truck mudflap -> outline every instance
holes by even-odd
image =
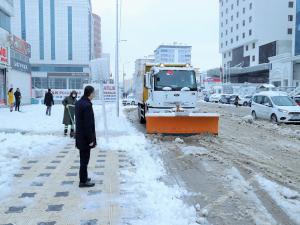
[[[146,130],[148,134],[173,134],[177,135],[192,134],[204,134],[206,133],[215,135],[219,135],[219,115],[212,113],[178,113],[172,112],[174,113],[146,113]]]

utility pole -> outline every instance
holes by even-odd
[[[115,70],[116,94],[116,101],[117,117],[119,117],[119,0],[116,0],[116,38],[115,55]]]

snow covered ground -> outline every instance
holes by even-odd
[[[67,144],[71,141],[61,136],[63,127],[61,121],[63,111],[63,107],[59,106],[54,106],[53,111],[53,116],[48,118],[45,114],[45,107],[40,105],[31,105],[21,107],[22,112],[9,112],[9,109],[5,108],[0,108],[0,190],[1,188],[0,196],[0,200],[4,198],[12,189],[13,184],[11,182],[14,174],[17,174],[23,161],[28,160],[33,160],[37,157],[53,153]]]
[[[15,131],[24,132],[39,133],[39,134],[43,133],[47,134],[51,133],[55,134],[62,133],[63,131],[62,118],[63,120],[63,111],[64,109],[62,105],[54,105],[52,108],[52,116],[45,116],[46,108],[44,105],[28,105],[21,107],[21,112],[10,112],[8,108],[0,108],[0,119],[1,123],[0,127],[0,131],[6,131],[6,132],[10,131],[14,132]]]
[[[168,186],[162,181],[162,177],[167,176],[163,163],[158,155],[159,149],[149,140],[147,140],[144,134],[136,130],[126,119],[122,112],[120,118],[116,118],[114,105],[107,105],[108,124],[109,130],[107,133],[111,134],[107,143],[105,137],[101,137],[99,141],[101,149],[112,151],[123,151],[129,156],[131,166],[129,169],[122,171],[123,182],[125,182],[123,189],[126,193],[120,201],[128,211],[129,222],[133,225],[147,225],[151,224],[162,225],[194,225],[196,220],[196,211],[194,207],[187,206],[181,198],[187,191],[177,186]],[[103,119],[100,108],[96,108],[98,125],[97,125],[99,133],[104,133],[103,126]],[[113,135],[115,131],[117,136]]]
[[[114,151],[121,151],[129,157],[131,167],[121,170],[121,174],[123,184],[121,188],[124,193],[118,200],[120,204],[125,206],[125,212],[129,215],[123,215],[130,224],[143,225],[153,224],[160,225],[195,225],[197,220],[196,215],[196,209],[185,204],[181,197],[187,193],[182,187],[174,186],[168,186],[162,181],[162,177],[167,176],[163,163],[156,151],[155,146],[146,138],[144,134],[136,130],[126,119],[122,112],[120,118],[116,118],[115,105],[109,103],[106,107],[106,111],[108,130],[104,130],[104,118],[101,106],[95,105],[94,107],[98,140],[98,146],[101,150]],[[22,161],[34,160],[35,157],[42,156],[47,157],[47,153],[56,151],[71,142],[70,138],[62,137],[63,125],[62,126],[63,107],[59,105],[53,106],[51,118],[45,115],[45,107],[41,105],[22,106],[22,113],[15,112],[11,113],[6,109],[0,109],[0,119],[1,123],[0,128],[0,173],[0,184],[1,192],[0,197],[4,198],[13,187],[11,180],[14,174],[18,173]]]

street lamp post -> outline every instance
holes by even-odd
[[[117,117],[119,117],[119,0],[116,0],[116,38],[115,55],[115,70],[116,88],[116,101]]]

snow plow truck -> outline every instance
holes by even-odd
[[[141,123],[146,123],[146,130],[148,134],[173,134],[177,135],[209,133],[212,134],[217,135],[219,131],[219,115],[214,113],[200,113],[197,107],[197,92],[196,71],[189,65],[167,65],[145,64],[143,72],[137,75],[135,82],[135,88],[136,98],[138,101],[138,116]]]

